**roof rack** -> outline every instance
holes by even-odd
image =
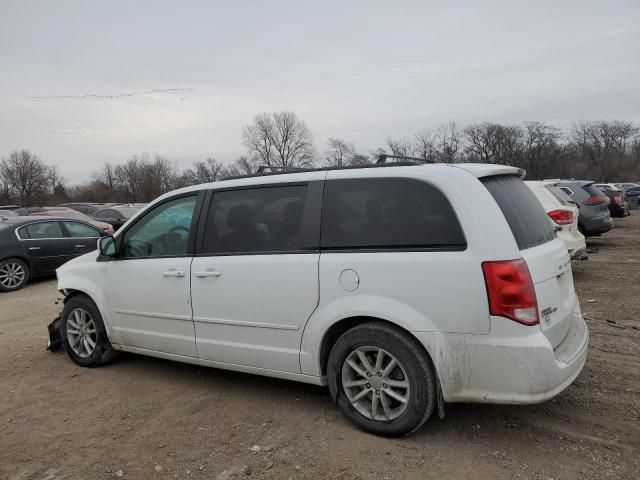
[[[262,165],[258,167],[256,174],[262,174],[268,170],[274,173],[282,173],[293,172],[308,171],[309,169],[301,167],[282,166]]]
[[[377,163],[361,165],[335,166],[313,168],[291,167],[276,167],[264,166],[265,168],[259,167],[255,174],[237,175],[222,178],[221,180],[233,180],[274,175],[280,175],[290,173],[296,173],[322,171],[359,169],[378,168],[384,168],[410,166],[415,166],[425,162],[419,163],[415,161],[397,161],[399,162],[387,163]],[[273,171],[264,171],[268,169]],[[434,162],[426,162],[430,164]]]
[[[398,155],[380,154],[377,159],[377,164],[385,164],[387,159],[396,159],[413,162],[418,164],[429,163],[435,163],[434,161],[422,158],[402,155]]]

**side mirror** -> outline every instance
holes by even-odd
[[[98,247],[100,255],[106,257],[115,257],[117,253],[117,249],[115,239],[113,236],[103,236],[98,241]]]

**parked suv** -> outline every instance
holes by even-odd
[[[587,237],[600,235],[609,231],[613,228],[613,220],[610,215],[608,206],[609,202],[608,197],[604,195],[602,191],[595,187],[593,181],[569,180],[563,180],[558,183],[559,188],[572,198],[579,208],[579,216],[578,223],[580,231]]]
[[[521,180],[522,170],[506,166],[435,164],[373,168],[318,170],[233,179],[182,189],[162,196],[135,215],[113,236],[99,240],[99,252],[73,260],[58,270],[58,286],[65,296],[63,312],[53,326],[52,342],[57,332],[72,360],[85,367],[106,364],[120,350],[196,364],[325,385],[345,416],[362,429],[391,437],[418,430],[437,407],[442,413],[445,401],[526,404],[544,401],[563,391],[579,375],[587,355],[588,332],[574,289],[570,257],[540,204]]]
[[[613,218],[623,218],[629,214],[627,207],[625,194],[623,189],[613,184],[594,184],[594,186],[600,190],[603,194],[609,198],[609,202],[608,206],[610,215]]]
[[[554,227],[558,235],[564,242],[572,259],[585,260],[588,258],[586,251],[586,241],[584,235],[578,230],[578,209],[575,203],[561,190],[557,186],[557,181],[553,180],[546,180],[544,181],[526,181],[525,183],[534,194],[544,209],[551,221],[554,221]]]

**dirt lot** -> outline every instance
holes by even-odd
[[[407,439],[383,439],[357,431],[341,417],[325,390],[305,385],[124,354],[116,363],[100,369],[81,369],[63,354],[46,353],[46,324],[57,314],[55,281],[36,282],[21,291],[0,296],[0,479],[38,479],[177,478],[210,479],[241,478],[456,478],[517,479],[640,478],[640,330],[622,326],[640,326],[640,213],[632,217],[618,221],[615,231],[590,242],[590,261],[574,263],[575,282],[591,332],[590,354],[582,374],[570,388],[550,403],[529,407],[450,405],[445,420],[432,419],[418,433]]]

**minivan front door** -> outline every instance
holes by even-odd
[[[193,357],[197,357],[190,299],[190,269],[192,260],[191,233],[196,227],[190,226],[197,199],[196,195],[177,197],[160,204],[141,217],[124,232],[119,240],[119,255],[107,267],[107,286],[111,317],[113,321],[113,337],[126,346],[152,351]]]
[[[199,356],[204,359],[231,364],[295,373],[300,373],[299,357],[300,343],[305,323],[317,306],[319,298],[318,279],[318,244],[321,181],[302,185],[268,186],[215,192],[211,203],[206,211],[206,221],[202,230],[203,243],[200,254],[194,258],[191,275],[193,314]]]

